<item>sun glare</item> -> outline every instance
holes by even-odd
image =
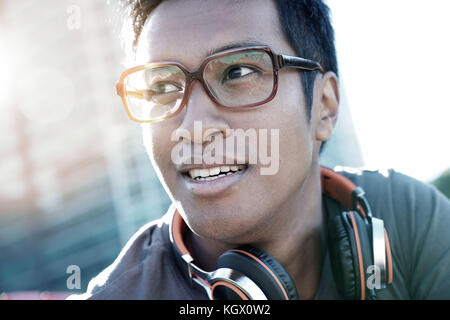
[[[423,1],[411,0],[376,0],[369,1],[350,0],[346,1],[328,1],[333,16],[340,69],[354,124],[362,150],[365,164],[371,167],[390,167],[423,181],[430,181],[450,166],[449,130],[450,104],[448,97],[448,71],[450,71],[450,42],[442,40],[447,38],[446,30],[450,30],[450,21],[448,17],[450,2],[434,0],[424,5]]]

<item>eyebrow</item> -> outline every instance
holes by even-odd
[[[211,49],[207,52],[206,56],[209,56],[222,51],[243,47],[252,46],[264,45],[267,46],[267,44],[263,42],[256,40],[251,39],[247,39],[247,40],[229,43],[223,46]]]

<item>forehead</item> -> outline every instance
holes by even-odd
[[[197,67],[206,56],[216,51],[237,43],[260,44],[267,44],[279,53],[293,54],[293,50],[284,38],[279,22],[276,8],[272,0],[247,0],[243,1],[221,0],[170,0],[162,2],[149,16],[139,38],[136,57],[138,62],[144,63],[152,61],[175,60],[181,62],[191,68]]]

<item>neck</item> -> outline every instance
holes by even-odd
[[[260,233],[266,236],[248,244],[258,248],[275,258],[288,272],[296,284],[300,299],[311,299],[317,291],[323,258],[324,229],[323,224],[325,220],[320,185],[320,166],[313,168],[300,187],[273,215],[274,219],[263,226],[257,226],[264,229]],[[198,265],[207,270],[213,270],[218,257],[225,251],[236,247],[236,245],[210,239],[205,239],[189,231],[186,237],[186,244]]]

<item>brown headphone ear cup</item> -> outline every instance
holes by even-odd
[[[329,218],[328,235],[330,258],[335,280],[337,284],[338,288],[345,299],[359,299],[361,295],[360,271],[356,245],[351,225],[345,213]]]
[[[297,290],[293,280],[284,268],[272,257],[266,253],[256,248],[248,246],[242,246],[226,252],[220,256],[217,262],[217,269],[222,268],[229,268],[237,271],[248,277],[256,283],[261,289],[269,300],[298,300],[298,295]]]
[[[361,287],[361,291],[363,291],[363,295],[359,298],[364,299],[376,299],[375,290],[369,290],[368,280],[369,274],[368,267],[374,265],[373,255],[372,236],[372,228],[371,224],[366,223],[364,219],[356,212],[349,212],[346,214],[351,216],[350,217],[354,222],[356,226],[358,233],[355,232],[354,228],[352,228],[355,240],[358,238],[361,252],[361,256],[358,263],[362,264],[360,271],[363,275],[362,279],[363,283]]]
[[[385,237],[386,255],[386,263],[387,271],[386,269],[387,275],[387,284],[391,284],[393,279],[393,272],[392,259],[391,248],[388,235],[386,228],[384,230]]]
[[[373,290],[369,290],[366,281],[366,272],[368,267],[374,264],[371,237],[371,230],[370,225],[365,223],[364,219],[356,211],[350,211],[334,217],[333,221],[329,227],[330,254],[331,256],[334,275],[343,296],[347,299],[375,299],[375,294]]]

